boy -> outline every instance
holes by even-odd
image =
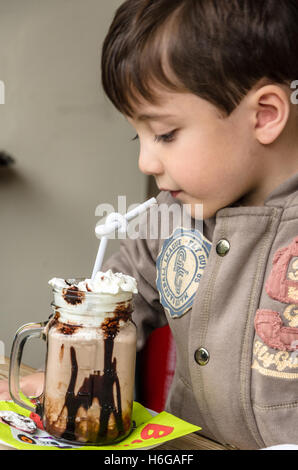
[[[296,0],[275,1],[271,0],[127,0],[117,11],[103,46],[102,63],[103,86],[110,99],[136,129],[140,142],[139,168],[143,173],[154,176],[161,192],[157,198],[160,203],[190,204],[193,218],[197,204],[203,204],[203,235],[192,231],[172,235],[165,240],[140,239],[123,241],[120,250],[106,262],[104,268],[129,274],[137,278],[139,291],[135,301],[134,320],[139,328],[139,349],[152,329],[169,323],[176,343],[177,357],[176,371],[166,408],[169,412],[202,427],[202,434],[215,440],[244,449],[255,449],[282,443],[298,444],[298,360],[295,353],[298,336],[298,120],[297,107],[292,101],[291,83],[298,78],[298,64],[296,60],[298,9]],[[190,291],[195,286],[195,294],[176,309],[161,279],[175,290],[173,265],[167,262],[166,251],[178,238],[184,250]],[[206,265],[199,281],[195,273],[202,268],[192,243],[202,239]]]

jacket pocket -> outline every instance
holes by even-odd
[[[252,365],[252,400],[255,419],[261,436],[266,447],[281,444],[298,444],[298,351],[280,350],[270,347],[266,344],[258,337],[255,337],[254,350]]]
[[[291,403],[271,406],[263,405],[259,405],[255,404],[253,407],[257,424],[261,435],[266,447],[282,444],[298,444],[298,401]]]

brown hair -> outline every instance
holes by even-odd
[[[274,83],[288,83],[298,78],[297,46],[298,42],[298,0],[126,0],[117,10],[103,45],[102,56],[102,82],[104,90],[112,102],[121,113],[131,117],[134,113],[134,103],[138,103],[140,97],[155,104],[157,98],[153,89],[154,83],[160,83],[170,90],[191,92],[212,103],[229,115],[246,94],[260,79],[265,78]]]

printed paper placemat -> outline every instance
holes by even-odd
[[[4,422],[0,422],[0,441],[4,444],[11,446],[17,449],[28,450],[55,450],[59,449],[66,450],[126,450],[141,449],[155,447],[163,443],[200,430],[201,428],[184,421],[164,411],[154,416],[144,407],[136,401],[133,405],[133,420],[134,424],[133,429],[129,436],[119,443],[113,445],[103,446],[87,446],[83,444],[74,446],[61,441],[51,436],[42,428],[42,424],[38,415],[32,413],[10,401],[0,401],[0,411],[9,411],[20,414],[26,417],[30,417],[38,426],[37,431],[33,434],[22,431]]]

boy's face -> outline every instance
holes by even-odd
[[[163,101],[157,105],[144,102],[139,106],[133,118],[127,118],[138,133],[140,143],[139,168],[143,173],[154,176],[160,190],[181,191],[174,195],[180,202],[191,205],[191,212],[194,217],[196,204],[203,204],[203,219],[213,216],[218,210],[243,198],[241,203],[254,204],[260,203],[262,173],[262,158],[256,158],[257,143],[253,135],[254,123],[251,118],[250,110],[245,98],[229,117],[223,117],[217,107],[193,94],[172,92],[167,91],[162,94]]]

